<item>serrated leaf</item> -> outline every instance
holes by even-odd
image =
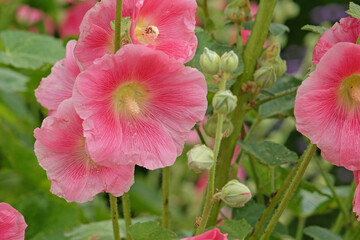
[[[271,23],[269,29],[270,33],[274,35],[275,36],[280,35],[286,32],[288,32],[290,31],[289,27],[283,24],[273,23]],[[245,30],[252,30],[254,23],[254,21],[249,21],[242,25]]]
[[[302,30],[309,31],[323,35],[322,34],[327,30],[329,29],[327,28],[322,26],[318,26],[312,25],[306,24],[308,25],[304,25],[301,29]]]
[[[240,146],[241,146],[243,150],[250,154],[257,159],[262,163],[268,166],[275,167],[283,164],[290,163],[294,163],[299,159],[296,153],[289,150],[283,145],[276,143],[268,141],[263,141],[265,142],[260,142],[256,143],[252,142],[240,142]]]
[[[151,221],[151,222],[138,223],[133,225],[129,228],[129,234],[131,235],[132,239],[133,240],[173,240],[177,238],[177,235],[173,232],[167,229],[162,228],[159,223],[159,222],[155,221]]]
[[[6,92],[14,92],[25,91],[26,89],[26,83],[29,79],[28,77],[21,74],[10,69],[6,68],[0,68],[0,90]]]
[[[353,3],[355,2],[350,2],[349,5],[349,10],[348,10],[345,12],[355,18],[360,19],[360,5]]]
[[[309,226],[304,229],[304,233],[309,236],[313,238],[315,240],[343,240],[343,238],[333,233],[327,229],[317,226]]]
[[[228,239],[231,240],[237,239],[241,240],[245,238],[252,230],[252,227],[247,223],[245,219],[240,219],[242,220],[226,220],[223,225],[222,225],[218,227],[222,233],[228,233]]]
[[[46,35],[36,34],[24,31],[14,30],[8,30],[0,33],[0,39],[2,43],[5,50],[0,51],[0,63],[11,65],[18,68],[31,69],[37,69],[46,63],[53,64],[59,60],[65,57],[65,49],[63,46],[61,41],[52,37]]]

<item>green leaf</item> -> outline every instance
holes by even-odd
[[[293,110],[295,102],[296,93],[292,93],[292,94],[284,96],[262,104],[259,108],[259,113],[261,118],[282,118],[293,115]],[[295,78],[289,76],[285,76],[278,79],[276,83],[271,87],[262,92],[260,96],[260,100],[267,98],[268,96],[272,96],[284,93],[284,92],[298,87],[301,83],[301,81]]]
[[[129,233],[131,236],[133,240],[155,240],[153,239],[160,240],[172,240],[177,238],[177,235],[171,231],[166,229],[163,229],[157,221],[154,221],[150,222],[139,223],[132,225],[129,229]]]
[[[304,229],[304,233],[309,236],[313,238],[315,240],[344,240],[341,237],[333,233],[327,229],[317,226],[309,226]]]
[[[25,91],[26,89],[26,82],[29,80],[28,77],[7,68],[0,68],[0,90],[3,91],[8,92],[12,92]]]
[[[317,192],[310,192],[305,190],[301,190],[300,193],[300,194],[302,198],[301,203],[301,211],[302,215],[307,216],[313,215],[321,206],[327,202],[332,201],[327,196],[320,194]]]
[[[283,24],[273,23],[271,23],[269,29],[270,33],[274,35],[275,36],[280,35],[286,32],[288,32],[290,31],[289,27]],[[245,30],[252,30],[254,23],[254,21],[249,21],[242,25]]]
[[[2,42],[5,49],[4,51],[0,51],[0,63],[11,65],[18,68],[31,69],[37,69],[46,63],[53,64],[59,60],[65,57],[65,49],[62,45],[61,40],[56,39],[52,37],[44,35],[31,33],[30,32],[15,30],[8,30],[0,33],[0,39]]]
[[[228,233],[228,238],[229,240],[240,239],[238,240],[244,239],[250,232],[251,234],[252,229],[251,225],[248,224],[245,219],[241,219],[243,220],[226,220],[224,224],[218,227],[222,233]]]
[[[327,29],[328,31],[328,28],[322,26],[318,26],[312,25],[306,24],[308,25],[304,25],[301,29],[302,30],[309,31],[313,31],[311,32],[317,33],[322,35]]]
[[[283,145],[276,143],[268,141],[263,141],[265,142],[260,142],[256,143],[252,142],[240,142],[240,146],[248,153],[257,159],[262,163],[268,166],[274,167],[277,166],[288,163],[293,163],[297,161],[298,157],[296,153],[289,150]]]
[[[352,2],[350,2],[349,5],[349,10],[345,12],[347,13],[353,17],[359,19],[360,19],[360,5],[356,4]]]
[[[253,200],[250,200],[245,206],[241,208],[233,208],[232,215],[233,219],[239,220],[241,219],[245,219],[250,225],[254,227],[256,223],[260,217],[265,208],[265,206],[257,203]]]

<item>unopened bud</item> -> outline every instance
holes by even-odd
[[[220,57],[216,52],[212,51],[205,47],[203,52],[200,56],[200,65],[203,70],[207,73],[213,75],[217,73],[218,73],[219,69],[220,61]]]
[[[204,130],[207,135],[213,138],[214,138],[216,137],[216,133],[218,118],[216,114],[208,119],[204,125]],[[227,137],[230,136],[233,131],[234,127],[231,121],[227,118],[225,118],[223,122],[222,133],[223,137]]]
[[[231,180],[222,188],[221,192],[217,194],[223,202],[225,202],[228,206],[238,208],[242,207],[250,200],[252,196],[250,191],[248,187],[237,180]]]
[[[227,52],[222,55],[220,61],[220,70],[223,72],[231,73],[235,71],[238,65],[239,61],[238,56],[232,51],[228,52]]]
[[[225,9],[225,16],[233,22],[240,24],[242,24],[250,20],[251,20],[252,16],[251,11],[250,4],[249,0],[234,0],[230,3],[229,3]]]
[[[263,89],[271,87],[276,81],[277,79],[274,67],[269,66],[265,66],[256,70],[255,74],[254,72],[254,77],[255,81],[259,88]]]
[[[279,77],[281,76],[286,72],[287,68],[286,61],[280,58],[282,57],[278,56],[274,59],[274,65],[273,63],[275,70],[276,76]]]
[[[274,60],[275,58],[275,57],[279,56],[281,48],[280,44],[279,43],[275,43],[268,47],[262,54],[259,60],[260,60],[261,63],[271,60]]]
[[[226,114],[230,113],[231,112],[236,108],[237,102],[237,97],[234,95],[233,95],[231,91],[227,90],[225,91],[221,91],[216,93],[213,98],[212,103],[214,110],[219,113]]]
[[[206,146],[204,145],[197,145],[187,152],[188,164],[189,168],[195,172],[197,173],[201,173],[202,172],[210,169],[214,163],[214,155],[212,150]]]

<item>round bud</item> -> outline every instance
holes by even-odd
[[[201,173],[202,172],[210,169],[214,163],[214,155],[212,150],[206,146],[204,145],[197,145],[187,152],[188,164],[189,168],[195,172],[197,173]]]
[[[216,131],[218,119],[217,115],[214,115],[208,119],[204,125],[204,130],[207,135],[213,138],[217,137],[216,136]],[[222,133],[223,133],[223,137],[229,137],[233,131],[234,127],[231,121],[227,118],[225,118],[223,122]]]
[[[230,113],[231,112],[236,108],[237,102],[237,97],[234,95],[233,95],[231,91],[227,90],[225,91],[221,91],[216,93],[213,98],[212,103],[214,110],[219,113],[226,114]]]
[[[212,51],[205,47],[203,52],[200,56],[200,65],[204,72],[213,75],[219,72],[220,57],[216,52]]]
[[[286,72],[287,68],[286,61],[280,58],[282,57],[278,56],[274,59],[274,65],[276,76],[279,77],[281,76]]]
[[[237,208],[242,207],[250,200],[252,196],[250,191],[248,187],[237,180],[231,180],[222,188],[221,192],[217,194],[223,202],[227,204],[228,206]]]
[[[231,73],[235,71],[238,65],[239,61],[238,56],[232,51],[228,52],[227,52],[222,55],[220,61],[220,70],[223,72]]]
[[[260,68],[256,70],[256,71],[254,74],[254,78],[256,83],[260,89],[263,89],[271,87],[276,81],[277,79],[274,67],[270,66],[264,66]]]
[[[234,0],[230,3],[229,3],[225,9],[225,16],[233,22],[240,24],[240,25],[246,22],[251,20],[252,16],[251,11],[250,4],[249,0]]]

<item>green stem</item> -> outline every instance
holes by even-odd
[[[169,220],[169,191],[170,173],[170,169],[169,167],[165,167],[162,171],[162,186],[163,204],[162,223],[163,228],[168,228]]]
[[[335,199],[341,210],[343,215],[345,216],[346,222],[350,221],[348,211],[346,210],[344,205],[341,201],[339,197],[336,192],[334,187],[324,170],[321,166],[319,162],[319,160],[317,160],[315,161],[317,165],[320,170],[321,174],[323,177],[332,194],[334,199]]]
[[[301,162],[301,163],[298,170],[295,175],[293,180],[290,184],[290,185],[278,207],[265,230],[264,233],[260,239],[261,240],[268,240],[280,218],[283,212],[287,206],[291,199],[294,193],[301,181],[306,169],[316,150],[317,146],[313,144],[309,144],[308,148],[304,154],[305,155]]]
[[[114,47],[114,55],[121,47],[121,33],[122,9],[122,5],[123,1],[121,0],[117,0],[116,3],[116,9],[115,26],[115,30]]]
[[[252,33],[244,51],[244,73],[237,80],[233,87],[233,92],[238,98],[238,104],[234,112],[229,115],[234,126],[234,130],[232,134],[222,142],[219,154],[219,159],[216,164],[215,187],[220,189],[225,185],[228,180],[229,176],[231,161],[239,135],[241,131],[247,107],[248,95],[241,92],[241,86],[248,81],[252,80],[257,61],[261,53],[268,34],[268,30],[273,16],[273,13],[277,0],[261,0],[259,4],[258,13],[253,28]],[[216,224],[217,218],[220,208],[220,202],[215,202],[210,216],[208,225],[213,226]]]
[[[296,93],[298,88],[296,87],[297,88],[292,88],[282,92],[278,94],[276,94],[267,98],[260,100],[256,103],[256,106],[259,106],[263,104],[276,99],[282,97],[295,93]]]
[[[269,166],[271,167],[269,167],[270,177],[271,189],[271,193],[274,193],[275,191],[275,180],[274,171],[274,167]]]
[[[302,216],[299,219],[299,220],[296,233],[296,238],[294,239],[299,240],[303,239],[302,238],[303,232],[303,230],[305,226],[306,221],[306,217]]]
[[[196,124],[194,127],[199,137],[202,144],[207,145],[202,133],[201,132],[199,126]]]
[[[254,157],[249,154],[251,170],[254,177],[255,185],[256,183],[257,193],[257,197],[258,203],[263,205],[264,204],[264,200],[262,192],[262,189],[260,185],[260,182],[258,174],[258,170],[256,168],[256,161]]]
[[[118,218],[118,211],[117,198],[111,194],[109,194],[110,206],[112,222],[113,228],[114,240],[120,240],[120,232]]]
[[[204,0],[203,7],[206,19],[207,18],[209,18],[209,15],[208,4],[207,0]]]
[[[131,225],[131,211],[130,200],[130,196],[128,192],[123,194],[122,199],[123,213],[125,222],[126,230],[126,238],[127,240],[131,240],[131,237],[128,230]]]
[[[270,199],[268,204],[262,215],[259,220],[256,224],[253,232],[249,239],[250,240],[256,240],[262,231],[268,219],[280,200],[288,189],[290,185],[298,171],[305,155],[306,154],[303,154],[296,165],[294,167],[283,182],[283,183],[279,189],[274,196]]]

